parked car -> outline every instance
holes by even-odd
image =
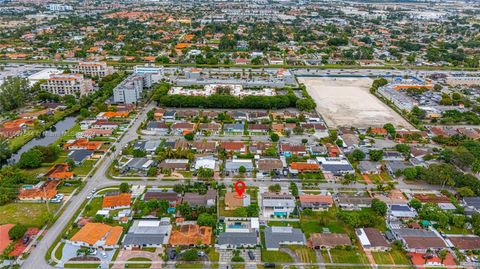
[[[264,268],[275,268],[276,267],[275,263],[264,263]]]
[[[175,249],[170,249],[169,253],[168,256],[169,254],[169,259],[171,260],[175,260],[176,257],[176,253]]]
[[[250,259],[251,260],[255,260],[255,256],[253,252],[253,251],[250,250],[247,252]]]

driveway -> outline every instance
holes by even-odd
[[[112,268],[117,269],[121,269],[125,268],[125,262],[133,258],[147,258],[151,260],[151,264],[152,264],[150,268],[162,268],[162,265],[163,261],[159,254],[163,254],[163,247],[158,247],[160,248],[156,248],[155,252],[146,251],[138,250],[126,250],[122,249],[119,253],[115,262]]]

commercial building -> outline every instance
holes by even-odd
[[[150,88],[152,84],[151,75],[147,73],[142,75],[133,74],[128,77],[123,81],[114,89],[113,93],[114,97],[113,99],[114,103],[132,104],[136,103],[141,99],[144,88]]]
[[[51,74],[46,83],[41,85],[41,89],[54,94],[62,96],[68,95],[79,96],[87,95],[93,91],[93,87],[92,80],[84,78],[84,76],[80,74]]]
[[[94,77],[104,77],[113,73],[113,67],[109,66],[108,66],[106,62],[80,62],[79,64],[74,67],[71,71],[73,72],[71,73],[78,73]]]

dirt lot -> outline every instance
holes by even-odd
[[[317,104],[317,110],[324,118],[329,127],[334,128],[345,126],[349,127],[351,126],[359,128],[377,127],[382,126],[389,121],[397,127],[403,127],[409,129],[414,129],[411,125],[399,115],[369,92],[369,89],[373,81],[368,78],[298,78],[299,82],[305,84],[309,93]]]

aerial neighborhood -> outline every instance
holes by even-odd
[[[0,268],[395,268],[480,268],[480,50],[479,28],[480,5],[475,1],[343,1],[335,2],[254,0],[245,3],[217,1],[58,1],[0,0]]]

